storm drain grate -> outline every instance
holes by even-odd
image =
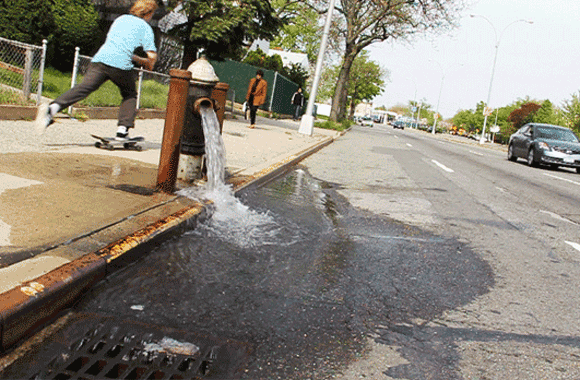
[[[206,336],[180,330],[128,321],[120,321],[113,318],[91,314],[76,314],[64,328],[31,352],[20,358],[0,374],[1,379],[53,379],[58,380],[77,379],[236,379],[250,352],[249,346],[243,343]]]

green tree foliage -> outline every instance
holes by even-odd
[[[258,49],[250,52],[242,62],[252,65],[270,70],[276,71],[281,73],[283,70],[283,62],[280,56],[276,54],[274,55],[266,55],[262,50],[258,48]]]
[[[369,53],[365,51],[356,58],[350,71],[349,84],[347,94],[349,101],[349,116],[353,117],[355,107],[363,101],[370,101],[376,96],[383,92],[385,83],[385,79],[388,75],[388,71],[380,67],[380,65],[369,58]],[[337,80],[341,70],[341,65],[336,65],[324,71],[323,76],[322,84],[316,98],[323,101],[329,98],[336,92]]]
[[[565,125],[569,127],[573,130],[578,134],[580,133],[580,92],[572,94],[572,99],[565,101],[562,108],[562,118]]]
[[[54,0],[52,8],[52,13],[55,23],[55,28],[52,35],[48,60],[52,66],[59,70],[64,71],[72,70],[73,61],[74,59],[75,47],[79,47],[82,54],[91,55],[94,53],[94,49],[100,45],[101,39],[101,34],[98,23],[98,13],[94,8],[90,0]]]
[[[38,45],[42,45],[42,40],[50,36],[54,28],[54,19],[50,11],[52,2],[51,0],[0,0],[0,36],[17,41]]]
[[[299,64],[294,63],[289,66],[284,67],[284,75],[288,77],[292,81],[297,84],[305,91],[306,83],[309,76],[308,72]]]
[[[355,59],[350,73],[348,94],[350,102],[350,119],[354,114],[355,107],[363,101],[370,101],[384,91],[385,80],[384,78],[388,76],[388,72],[375,62],[370,60],[368,52],[364,51]]]
[[[278,35],[271,42],[271,46],[278,47],[288,51],[303,53],[307,55],[310,63],[314,65],[316,61],[321,39],[321,31],[319,20],[320,15],[311,7],[305,2],[301,2],[282,0],[275,0],[271,2],[280,16],[285,22]]]
[[[500,127],[500,131],[496,136],[496,142],[507,143],[510,137],[519,127],[528,122],[535,122],[562,125],[563,118],[560,114],[560,112],[549,100],[539,101],[535,101],[525,98],[517,101],[507,106],[496,109],[488,118],[488,126],[496,124]],[[476,134],[481,133],[484,120],[483,111],[485,107],[485,102],[479,102],[474,110],[463,110],[457,113],[452,119],[454,125],[458,128],[462,128],[470,133]]]
[[[214,59],[234,58],[238,59],[242,57],[247,41],[252,41],[259,38],[271,40],[277,33],[283,22],[276,15],[268,0],[185,0],[179,3],[181,11],[187,18],[188,22],[175,26],[167,33],[179,39],[184,47],[184,52],[182,62],[182,68],[187,68],[195,59],[198,51],[202,50],[209,58]]]
[[[95,10],[90,0],[0,0],[2,7],[0,14],[0,36],[18,41],[37,45],[41,45],[43,39],[48,39],[48,49],[47,64],[61,70],[72,70],[72,63],[77,45],[86,54],[90,54],[94,48],[101,42],[101,33],[98,26],[98,14]]]
[[[283,66],[283,62],[280,55],[275,54],[270,56],[265,54],[262,50],[258,48],[259,49],[249,52],[243,62],[251,65],[275,71],[283,75],[301,87],[304,88],[306,80],[308,77],[308,73],[298,64],[293,64],[290,66]]]

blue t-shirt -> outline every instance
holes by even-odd
[[[144,20],[138,17],[131,15],[122,15],[115,20],[111,26],[107,35],[106,40],[92,59],[92,62],[98,62],[124,70],[129,70],[133,69],[132,56],[136,48],[141,47],[146,51],[156,51],[153,31],[150,25]]]

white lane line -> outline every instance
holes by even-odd
[[[578,225],[578,224],[571,220],[567,219],[563,217],[558,214],[548,211],[543,210],[539,210],[540,212],[548,215],[555,219],[569,223],[574,225]]]
[[[451,169],[440,163],[435,160],[432,160],[432,162],[436,164],[436,165],[442,169],[447,172],[452,173],[455,171]]]
[[[396,134],[395,137],[397,140],[399,138]]]
[[[507,193],[507,190],[503,188],[497,187],[496,188],[496,189],[503,193]]]
[[[484,156],[484,154],[478,152],[472,151],[470,150],[469,152],[476,155],[480,156]]]
[[[571,246],[575,249],[579,251],[580,251],[580,244],[572,242],[566,241],[564,242],[568,244]]]
[[[412,145],[408,143],[405,144],[409,147],[412,147]]]
[[[550,177],[564,181],[580,186],[580,182],[578,182],[564,178],[560,177],[545,173],[542,173],[546,176]]]

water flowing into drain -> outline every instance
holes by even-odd
[[[208,107],[202,107],[200,111],[202,118],[202,127],[204,131],[207,173],[207,183],[201,188],[194,187],[182,190],[178,194],[186,196],[196,200],[210,200],[214,203],[215,209],[211,219],[192,233],[218,236],[243,248],[265,245],[284,244],[278,237],[281,227],[269,213],[259,213],[242,204],[234,195],[231,186],[225,184],[225,150],[219,127],[219,122],[213,109]],[[293,243],[295,239],[286,240],[286,243]]]

